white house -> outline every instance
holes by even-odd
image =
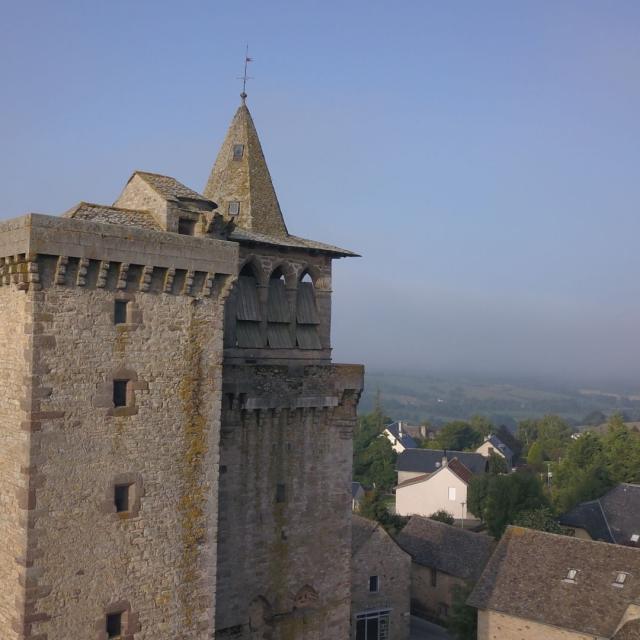
[[[493,454],[501,457],[506,460],[507,468],[510,472],[513,465],[513,453],[510,448],[506,445],[495,435],[491,434],[485,438],[484,442],[474,451],[488,458]]]
[[[402,421],[398,421],[387,425],[382,434],[391,442],[392,447],[396,453],[401,453],[407,449],[414,449],[418,447],[416,441],[404,430]]]
[[[419,515],[427,517],[440,510],[444,510],[450,514],[457,520],[477,520],[476,516],[467,510],[467,488],[474,474],[465,465],[456,458],[449,460],[444,457],[438,469],[433,473],[419,475],[404,481],[396,486],[396,514],[403,516]]]

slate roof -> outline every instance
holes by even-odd
[[[114,224],[132,226],[159,231],[163,229],[158,223],[150,212],[116,207],[84,202],[80,202],[79,204],[63,214],[63,217],[88,220],[99,223]]]
[[[487,459],[479,453],[429,449],[407,449],[398,455],[396,466],[396,471],[403,471],[427,473],[432,473],[439,469],[441,465],[443,457],[446,455],[448,462],[455,458],[474,474],[481,474],[486,471]]]
[[[585,529],[593,539],[619,544],[637,546],[631,541],[631,536],[635,534],[640,535],[640,485],[623,483],[609,491],[599,499],[582,503],[561,516],[558,521],[565,526],[575,527]]]
[[[613,635],[628,607],[640,598],[640,549],[580,539],[511,526],[503,536],[468,600],[468,604],[479,609],[497,611],[505,614],[586,634],[608,638]],[[618,572],[628,572],[623,588],[612,585]],[[566,581],[570,569],[577,570],[575,582]]]
[[[411,556],[413,561],[421,565],[434,568],[455,577],[473,581],[478,579],[488,561],[496,541],[487,535],[476,533],[419,516],[412,516],[408,522],[396,538],[399,545]]]
[[[351,482],[352,499],[356,498],[359,491],[360,491],[364,492],[364,488],[362,487],[361,483],[357,482]]]
[[[407,433],[403,430],[402,434],[400,434],[400,422],[393,422],[384,428],[391,433],[405,448],[417,448],[417,444],[415,440]]]
[[[612,639],[614,640],[636,640],[640,639],[640,619],[636,619],[628,622],[622,626]]]
[[[364,544],[368,541],[375,531],[380,525],[376,522],[354,514],[352,516],[352,533],[351,552],[354,556]]]
[[[500,451],[504,454],[507,459],[513,459],[513,453],[511,449],[507,445],[502,442],[499,437],[494,434],[490,434],[486,440],[496,449]]]

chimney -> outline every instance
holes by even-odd
[[[398,432],[399,436],[402,436],[402,421],[399,421],[398,426]]]
[[[447,452],[446,450],[443,450],[442,465],[444,467],[446,467],[448,463]]]

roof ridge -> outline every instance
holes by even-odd
[[[73,207],[69,211],[76,209],[82,206],[89,206],[102,208],[106,208],[120,211],[134,213],[143,213],[147,214],[152,215],[151,211],[147,209],[133,209],[111,205],[96,203],[85,201],[81,201]]]
[[[600,499],[596,499],[599,506],[610,536],[612,541],[615,543],[617,542],[615,537],[614,537],[609,524],[608,519],[601,503]]]

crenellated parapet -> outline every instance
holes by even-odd
[[[97,223],[80,219],[56,218],[32,214],[0,224],[0,286],[15,286],[18,290],[35,291],[65,287],[108,290],[118,292],[181,295],[197,298],[213,297],[224,301],[229,294],[237,272],[237,244],[216,239],[188,237],[151,230]]]

